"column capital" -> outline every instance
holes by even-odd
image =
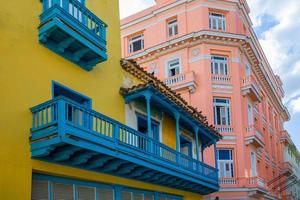
[[[150,100],[152,96],[152,93],[148,91],[144,92],[143,94],[146,100]]]
[[[182,115],[178,112],[174,112],[174,116],[176,120],[179,120],[181,116]]]
[[[198,134],[199,132],[199,127],[197,126],[192,127],[194,128],[195,134]]]

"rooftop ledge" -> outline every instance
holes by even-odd
[[[94,66],[99,63],[107,60],[106,47],[106,31],[107,25],[89,10],[85,6],[85,5],[77,0],[43,0],[43,11],[40,16],[39,35],[39,42],[51,50],[67,59],[77,65],[88,71],[93,69]]]
[[[31,110],[33,117],[30,140],[32,158],[79,168],[86,170],[90,170],[102,173],[108,173],[114,175],[183,190],[201,194],[206,194],[217,191],[219,189],[217,169],[183,154],[119,122],[93,110],[85,107],[64,97],[59,97],[54,99],[33,107]]]

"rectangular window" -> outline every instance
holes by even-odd
[[[170,37],[174,36],[178,34],[178,24],[177,19],[175,19],[170,21],[169,21],[167,25],[168,35]]]
[[[182,200],[181,197],[153,191],[147,191],[136,189],[132,189],[124,187],[114,187],[114,185],[100,184],[97,183],[63,178],[50,176],[39,174],[33,174],[32,184],[31,199],[34,200],[97,200],[115,200],[115,192],[120,192],[122,200],[152,200],[156,199],[173,200]]]
[[[178,58],[168,61],[167,66],[167,73],[168,77],[170,77],[178,75],[180,72],[180,60],[181,59]]]
[[[53,191],[53,199],[64,199],[73,200],[74,198],[74,189],[72,184],[56,183],[52,183]]]
[[[138,131],[147,135],[148,128],[147,125],[147,117],[143,115],[139,114],[137,114],[137,129]],[[151,126],[152,136],[155,140],[159,141],[160,123],[155,120],[151,119]]]
[[[219,175],[220,178],[233,178],[234,176],[233,161],[233,157],[232,150],[227,149],[223,149],[221,150],[217,150],[218,157]]]
[[[225,31],[226,29],[226,19],[224,14],[214,13],[209,13],[209,28],[214,30],[218,30]]]
[[[227,57],[221,56],[212,56],[211,59],[211,73],[217,75],[228,75],[228,66],[227,59],[228,61]]]
[[[256,161],[256,154],[253,152],[251,152],[250,155],[251,169],[251,176],[253,177],[257,176],[257,172]]]
[[[248,77],[251,75],[251,68],[249,64],[246,64],[245,67],[245,76]]]
[[[248,114],[248,124],[249,126],[253,125],[254,119],[253,111],[253,107],[251,103],[248,102],[247,108]]]
[[[186,155],[192,157],[192,152],[193,154],[192,150],[193,148],[192,141],[188,138],[186,137],[181,135],[180,138],[180,147],[181,147],[180,151],[181,153]]]
[[[131,53],[144,49],[144,35],[142,34],[137,36],[136,36],[129,39],[129,53]]]
[[[231,114],[230,103],[230,99],[224,98],[214,98],[213,102],[214,106],[214,121],[215,125],[223,125],[230,126],[231,124]]]
[[[96,198],[96,188],[94,187],[81,186],[77,186],[77,200],[95,200]]]

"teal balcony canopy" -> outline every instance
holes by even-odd
[[[30,142],[32,158],[93,171],[104,173],[145,182],[206,195],[219,189],[217,169],[206,164],[198,159],[194,159],[175,150],[117,121],[69,99],[61,96],[36,106],[31,109],[33,117]]]
[[[79,66],[88,71],[93,69],[94,66],[99,63],[107,60],[106,45],[106,31],[107,25],[87,8],[85,7],[84,2],[80,2],[79,0],[43,0],[43,11],[40,17],[39,36],[39,40],[41,44]]]
[[[191,132],[195,132],[196,129],[198,133],[199,131],[199,136],[201,136],[201,143],[203,149],[213,144],[218,141],[220,136],[214,130],[203,123],[199,122],[199,120],[182,106],[179,105],[175,100],[170,98],[165,94],[164,94],[155,87],[154,84],[140,84],[142,85],[135,86],[131,88],[126,89],[122,89],[121,92],[125,99],[125,102],[128,103],[132,101],[144,99],[152,106],[155,107],[161,111],[167,113],[171,116],[174,116],[174,119],[178,118],[178,125],[182,126]],[[175,97],[177,95],[174,93]]]

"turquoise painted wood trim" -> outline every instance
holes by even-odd
[[[214,147],[215,161],[215,168],[218,169],[218,159],[219,161],[217,150],[216,142],[214,142]]]
[[[201,135],[203,148],[205,148],[213,144],[213,141],[216,140],[216,141],[220,140],[219,136],[216,135],[206,127],[197,120],[195,119],[188,113],[176,104],[170,100],[163,94],[152,86],[150,84],[149,86],[142,88],[136,90],[124,95],[125,103],[128,103],[132,101],[140,99],[143,96],[148,93],[151,93],[151,105],[153,106],[157,106],[158,108],[172,116],[173,116],[177,113],[180,114],[180,125],[183,126],[192,132],[194,132],[194,127],[198,127]]]
[[[166,146],[152,138],[150,138],[139,132],[119,122],[69,99],[62,96],[56,98],[31,109],[33,116],[49,108],[49,105],[57,105],[58,121],[58,129],[63,131],[58,131],[58,136],[46,139],[38,133],[41,131],[47,131],[47,122],[43,122],[38,118],[33,117],[33,128],[32,137],[38,140],[31,143],[32,156],[35,157],[47,156],[52,148],[62,143],[68,144],[71,148],[62,152],[58,152],[54,159],[57,161],[68,159],[68,156],[74,151],[81,149],[89,150],[93,152],[97,152],[131,162],[141,166],[178,177],[216,189],[218,188],[218,177],[216,173],[216,169]],[[127,138],[137,138],[145,144],[147,148],[142,148],[133,141],[138,141]],[[90,126],[95,119],[105,126],[100,129],[98,126]],[[76,162],[82,163],[90,154],[86,152],[86,155]],[[105,170],[110,170],[120,163],[118,161]],[[76,110],[82,113],[74,119],[73,115]],[[123,134],[129,134],[133,136],[128,137]],[[198,169],[193,166],[200,166]],[[39,123],[44,124],[41,127]],[[153,143],[153,149],[150,147]],[[39,120],[38,124],[35,120]],[[64,135],[68,132],[68,136]],[[45,140],[38,141],[43,138]],[[163,156],[168,154],[168,157]],[[63,107],[61,104],[65,104]]]
[[[99,119],[104,120],[110,125],[115,124],[119,125],[117,126],[121,129],[120,133],[123,130],[131,133],[146,140],[152,140],[154,144],[159,146],[164,149],[174,153],[175,155],[180,153],[163,144],[156,141],[152,138],[147,137],[143,134],[115,120],[97,112],[89,109],[65,97],[61,96],[59,96],[59,97],[41,104],[41,105],[30,108],[34,115],[35,113],[47,108],[49,104],[53,104],[55,102],[64,102],[65,104],[70,106],[81,111],[82,112],[89,114]],[[122,140],[118,142],[125,142],[120,138],[116,138],[108,137],[104,135],[99,135],[99,133],[104,134],[103,132],[98,132],[95,130],[91,129],[91,127],[87,126],[83,126],[90,123],[83,123],[82,121],[82,125],[78,125],[77,122],[71,119],[69,120],[62,120],[65,124],[65,130],[67,127],[67,125],[73,127],[71,131],[78,132],[81,130],[85,132],[90,132],[95,133],[94,135],[97,139],[97,137],[101,137],[103,139],[108,140],[115,141],[115,139]],[[58,115],[62,116],[66,116],[66,110],[58,110]],[[40,126],[36,127],[34,127],[33,126],[34,130],[42,129],[43,131],[44,127],[39,128]],[[33,118],[34,122],[37,119]],[[85,119],[89,121],[90,118]],[[213,169],[215,169],[209,166],[207,166]],[[33,122],[33,124],[37,123]],[[93,140],[95,139],[90,138]],[[35,134],[38,135],[38,133]]]
[[[73,98],[77,96],[82,100],[80,101],[84,101],[84,103],[83,105],[91,109],[92,107],[92,99],[86,95],[85,95],[74,90],[60,83],[53,80],[52,79],[51,84],[52,92],[51,90],[52,98],[53,99],[59,96],[65,96],[63,92],[65,91],[66,93],[73,94]],[[60,93],[63,93],[57,96],[55,95],[55,91],[57,88],[60,89],[65,90]],[[67,95],[66,97],[68,97]]]
[[[44,45],[51,50],[83,68],[88,71],[92,69],[96,64],[107,60],[106,45],[106,32],[107,26],[104,22],[85,7],[85,0],[81,3],[77,0],[52,0],[52,3],[49,3],[49,0],[43,0],[43,12],[40,16],[41,23],[39,29],[39,41]],[[74,41],[68,39],[75,39],[75,41],[80,43],[80,45],[84,47],[71,55],[65,52],[66,48]],[[58,44],[53,44],[53,40],[49,40],[54,34],[57,42],[59,34],[55,34],[57,30],[63,31],[70,36],[67,40],[65,37],[61,37],[62,42]],[[80,59],[87,54],[99,55],[97,56],[99,57],[89,56],[90,60]]]
[[[179,126],[180,114],[178,113],[175,114],[176,128],[176,149],[179,153],[181,149],[180,142],[180,124]]]
[[[199,129],[197,126],[195,129],[196,143],[196,157],[198,161],[200,161],[199,154]]]

